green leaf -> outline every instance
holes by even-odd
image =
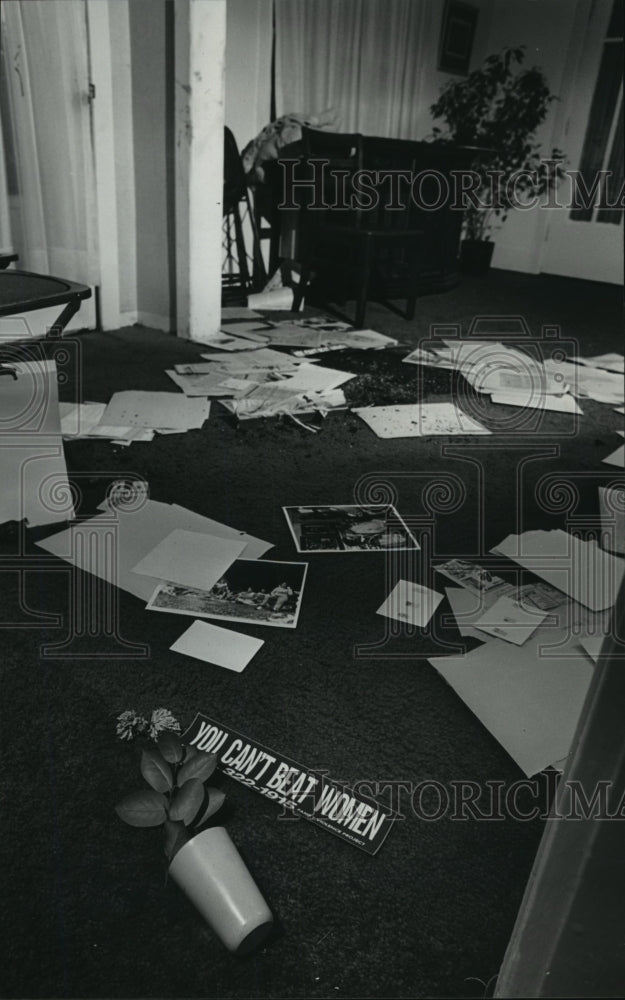
[[[183,822],[174,822],[170,820],[166,820],[164,826],[165,839],[164,840],[164,851],[167,857],[171,860],[183,844],[187,842],[189,838],[184,826]]]
[[[202,805],[204,800],[204,789],[203,782],[195,777],[186,781],[183,787],[178,789],[169,810],[169,819],[173,821],[181,821],[187,826],[191,824],[196,816]]]
[[[173,786],[172,770],[159,751],[154,748],[147,748],[142,752],[141,759],[141,773],[151,787],[158,792],[165,792],[171,790]]]
[[[213,816],[223,805],[225,798],[225,793],[220,789],[209,787],[207,790],[209,798],[207,807],[201,816],[195,822],[195,826],[200,826]]]
[[[196,778],[203,782],[209,778],[215,770],[217,763],[217,754],[199,754],[184,763],[179,772],[177,778],[177,783],[180,788],[188,781]]]
[[[151,827],[161,825],[166,820],[166,798],[155,790],[147,789],[138,792],[129,794],[116,805],[115,810],[120,819],[134,827]]]
[[[157,741],[157,746],[164,759],[170,763],[177,763],[182,759],[183,753],[183,748],[180,740],[173,732],[165,731],[160,734]]]

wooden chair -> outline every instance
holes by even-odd
[[[406,319],[412,319],[415,313],[419,274],[424,248],[423,229],[415,226],[410,194],[410,185],[406,184],[395,207],[389,208],[390,194],[386,180],[370,175],[366,194],[359,185],[363,163],[363,137],[359,134],[339,134],[303,128],[303,173],[309,182],[308,197],[302,198],[299,254],[302,272],[293,308],[298,309],[313,273],[324,296],[328,301],[345,300],[353,293],[356,299],[355,322],[357,327],[363,327],[368,299],[374,298],[392,308],[385,289],[401,287],[406,301]],[[396,278],[401,271],[402,279],[398,286]],[[389,285],[389,274],[396,279]]]
[[[246,180],[237,144],[233,134],[229,128],[225,127],[224,134],[223,224],[222,228],[224,259],[222,270],[222,300],[225,304],[246,295],[252,291],[260,291],[266,282],[266,275],[255,218],[250,205]],[[252,238],[252,251],[249,255],[245,243],[243,223],[247,219],[251,228]]]

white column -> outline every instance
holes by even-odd
[[[221,304],[223,155],[225,43],[226,36],[226,0],[175,0],[175,96],[177,336],[208,343],[219,329]]]

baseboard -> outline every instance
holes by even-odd
[[[155,314],[143,311],[130,311],[119,314],[119,326],[131,326],[136,324],[166,332],[171,332],[173,328],[169,318],[160,314]]]

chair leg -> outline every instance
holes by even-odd
[[[310,265],[302,263],[301,267],[300,280],[294,289],[294,293],[292,311],[297,312],[300,308],[306,292],[310,277]]]

